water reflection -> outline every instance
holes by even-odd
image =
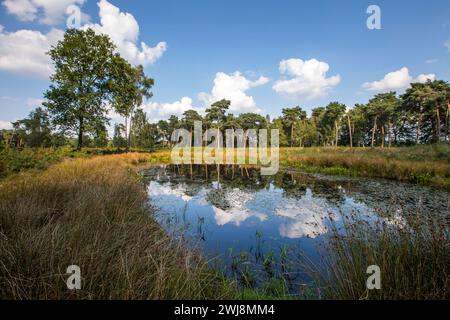
[[[157,166],[144,171],[143,175],[146,181],[151,205],[157,209],[156,218],[163,227],[170,232],[190,238],[200,244],[207,256],[219,256],[226,272],[236,268],[236,260],[246,264],[250,258],[254,264],[264,265],[268,258],[281,260],[284,247],[300,248],[313,259],[317,259],[317,249],[321,242],[326,241],[330,225],[330,218],[338,225],[343,214],[354,214],[365,217],[369,221],[376,219],[383,219],[388,223],[401,225],[404,214],[419,214],[424,210],[439,214],[448,214],[448,194],[442,190],[378,180],[367,180],[331,177],[290,172],[281,172],[275,176],[265,177],[259,175],[259,170],[250,168],[226,166],[205,168],[204,166]]]

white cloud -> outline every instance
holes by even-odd
[[[45,34],[39,31],[27,30],[19,30],[15,32],[5,32],[0,27],[0,70],[14,72],[31,74],[35,76],[43,77],[47,77],[51,74],[53,69],[50,57],[45,53],[50,50],[51,46],[56,44],[58,40],[62,39],[63,35],[63,31],[54,28]]]
[[[53,71],[51,60],[47,53],[53,45],[63,38],[64,31],[59,29],[53,29],[46,33],[38,31],[22,29],[14,32],[6,32],[0,24],[0,70],[12,72],[29,74],[43,78],[48,78]],[[98,32],[109,35],[122,55],[133,64],[141,64],[146,65],[151,64],[161,57],[166,49],[166,42],[160,42],[157,46],[152,48],[141,42],[141,48],[137,47],[136,43],[139,35],[139,26],[131,14],[120,12],[119,8],[115,7],[105,0],[101,0],[98,4],[100,9],[101,24],[86,24],[84,28],[91,27]],[[18,16],[21,11],[23,20],[28,16],[33,19],[31,15],[34,11],[25,3],[31,3],[38,8],[43,7],[45,12],[49,12],[48,18],[60,5],[51,6],[52,2],[59,3],[59,1],[43,0],[14,1],[8,0],[2,3]],[[64,4],[75,3],[84,3],[84,0],[64,0]]]
[[[28,98],[26,102],[28,107],[36,108],[41,106],[42,104],[45,100],[41,98]]]
[[[384,78],[378,81],[369,82],[363,83],[363,88],[369,91],[384,92],[394,90],[402,90],[408,87],[410,83],[421,82],[425,82],[429,79],[433,81],[435,78],[435,74],[421,74],[414,78],[409,74],[408,68],[404,67],[399,70],[387,73]]]
[[[145,66],[152,64],[163,55],[167,48],[167,44],[164,42],[160,42],[154,47],[149,47],[146,43],[142,42],[140,44],[140,48],[137,44],[139,35],[139,25],[132,14],[121,12],[119,8],[105,0],[101,0],[98,4],[99,8],[100,24],[87,24],[82,27],[85,28],[91,28],[97,32],[109,35],[114,43],[115,43],[120,54],[126,59],[133,64],[141,64]]]
[[[179,100],[171,103],[167,103],[151,102],[150,101],[143,105],[143,109],[148,115],[150,121],[153,122],[157,122],[157,121],[169,118],[171,115],[175,115],[181,117],[184,111],[192,109],[200,113],[203,113],[203,109],[197,108],[192,105],[192,99],[188,97],[184,97]]]
[[[314,238],[327,232],[326,223],[330,209],[328,202],[324,199],[313,195],[312,191],[308,188],[303,196],[297,199],[289,198],[283,198],[279,204],[275,211],[276,215],[286,218],[279,227],[279,231],[281,236],[293,239],[307,236]]]
[[[432,64],[438,62],[438,59],[428,59],[424,61],[426,62],[424,63],[428,64]]]
[[[28,0],[6,0],[1,3],[6,9],[9,14],[13,14],[19,19],[23,21],[32,21],[36,19],[37,12],[38,10],[36,6],[32,1]]]
[[[227,99],[231,101],[230,112],[236,113],[253,112],[261,112],[261,109],[257,108],[256,104],[253,97],[246,94],[249,89],[266,84],[270,80],[267,78],[262,76],[257,79],[258,80],[252,81],[246,78],[238,71],[234,72],[235,73],[228,74],[221,72],[216,73],[214,81],[214,85],[210,94],[202,92],[198,96],[199,100],[203,101],[207,106],[216,101],[223,99]]]
[[[2,120],[0,120],[0,130],[5,129],[12,129],[12,125],[11,122]]]
[[[280,80],[275,83],[272,89],[278,93],[300,99],[311,100],[326,96],[333,87],[340,83],[341,79],[340,75],[335,75],[328,78],[326,76],[330,66],[325,62],[319,61],[316,59],[312,59],[304,61],[301,59],[289,59],[280,61],[279,69],[280,73],[293,77],[290,79]]]
[[[448,40],[445,44],[445,45],[450,53],[450,40]]]
[[[434,81],[435,79],[435,74],[421,74],[414,78],[413,77],[412,83],[418,83],[416,82],[423,83],[424,83],[428,81],[429,80]]]
[[[48,25],[54,25],[62,21],[66,16],[66,10],[71,5],[75,5],[82,6],[87,0],[6,0],[1,3],[6,9],[8,13],[15,16],[22,21],[36,21]],[[86,18],[86,15],[82,15],[83,18]]]

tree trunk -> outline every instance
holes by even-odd
[[[381,147],[384,148],[385,138],[385,130],[384,123],[381,127],[381,132],[382,140]]]
[[[125,116],[125,134],[126,148],[127,153],[128,151],[128,116]]]
[[[436,106],[436,118],[437,124],[436,122],[437,138],[437,142],[440,142],[441,130],[441,120],[440,115],[439,106]]]
[[[77,150],[81,150],[83,145],[83,132],[84,120],[82,116],[79,120],[79,124],[78,139]]]
[[[291,147],[293,147],[293,145],[294,139],[293,141],[294,133],[294,125],[292,122],[291,129]]]
[[[419,144],[420,140],[421,131],[422,121],[422,110],[421,108],[419,115],[418,124],[417,122],[416,139],[416,144]]]
[[[374,120],[374,125],[372,129],[372,134],[371,145],[372,149],[374,147],[375,133],[377,125],[376,126],[377,117],[375,117]]]
[[[335,145],[337,148],[338,144],[338,136],[339,132],[338,123],[339,122],[335,121]]]
[[[388,132],[388,147],[391,148],[392,138],[391,133],[392,135],[392,123],[389,123]]]
[[[131,147],[131,138],[132,122],[132,117],[130,114],[130,127],[128,132],[127,145],[127,153]]]
[[[204,150],[203,145],[203,141],[204,143],[204,147],[206,148],[208,141],[208,136],[207,131],[208,133],[208,128],[206,124],[205,126],[205,130],[206,138],[206,142],[203,138],[203,134],[202,137],[202,160],[203,158],[203,152]],[[205,169],[206,181],[208,178],[208,165],[205,161],[204,167],[205,165]],[[202,161],[203,163],[203,160]]]
[[[352,135],[352,139],[353,141],[353,137],[355,132],[355,123],[353,123],[352,126],[351,131]],[[358,144],[360,147],[360,142],[358,138]]]
[[[450,105],[450,101],[448,101],[448,106],[446,114],[446,137],[447,141],[450,141],[449,130],[449,121]]]
[[[217,128],[216,145],[216,152],[220,155],[222,151],[223,150],[219,151],[220,144],[219,135],[220,133],[221,135],[219,127]],[[219,159],[218,164],[222,162],[223,160],[223,158],[221,159]],[[218,170],[220,170],[220,166],[218,166]],[[215,155],[217,159],[217,154],[215,154]],[[223,154],[221,155],[223,156]]]
[[[351,121],[349,116],[347,114],[348,123],[349,131],[350,147],[351,148],[353,148],[353,144],[352,129]]]

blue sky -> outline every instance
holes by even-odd
[[[133,63],[144,63],[146,73],[157,81],[153,89],[154,96],[143,106],[153,121],[190,108],[201,110],[209,103],[219,98],[231,98],[233,113],[255,111],[273,116],[279,115],[283,107],[299,105],[306,110],[335,101],[341,101],[351,107],[356,103],[365,103],[374,93],[392,90],[403,92],[410,81],[423,81],[430,77],[450,81],[450,0],[418,1],[239,1],[235,0],[193,1],[180,1],[58,0],[37,1],[33,0],[3,0],[0,9],[0,114],[0,127],[6,127],[8,122],[24,117],[39,104],[43,93],[49,85],[48,73],[52,70],[44,55],[45,49],[58,40],[66,26],[66,6],[72,4],[78,5],[83,13],[82,25],[93,26],[96,31],[107,33],[118,43],[119,51]],[[373,3],[381,8],[381,30],[368,30],[366,8]],[[141,42],[145,43],[147,51],[142,48]],[[112,113],[113,120],[120,120]]]

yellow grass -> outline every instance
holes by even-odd
[[[205,261],[194,251],[187,250],[181,242],[172,240],[151,217],[151,212],[147,205],[147,195],[144,188],[133,175],[135,165],[149,159],[149,154],[128,154],[62,161],[43,172],[10,177],[1,183],[0,191],[0,299],[63,299],[70,298],[107,299],[113,298],[126,299],[188,299],[219,298],[230,295],[230,287],[209,269]],[[82,290],[72,291],[66,288],[66,267],[74,264],[80,266],[82,277]]]

